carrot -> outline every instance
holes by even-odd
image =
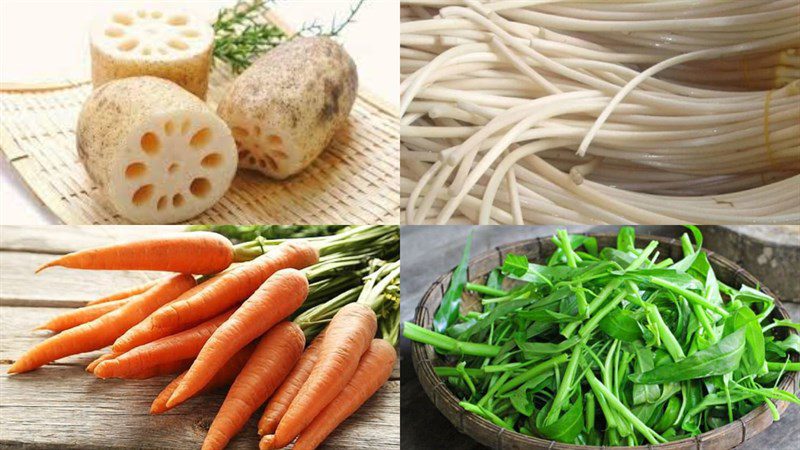
[[[292,322],[282,322],[266,333],[257,346],[253,354],[233,383],[220,409],[210,427],[202,446],[202,450],[223,449],[231,438],[238,433],[250,417],[267,399],[285,378],[301,356],[305,342],[305,337],[300,327]]]
[[[284,269],[276,272],[246,301],[233,314],[228,321],[221,325],[207,341],[181,383],[176,389],[167,404],[169,406],[179,403],[194,394],[205,385],[233,354],[297,310],[306,298],[308,290],[308,281],[303,273],[294,269]]]
[[[70,253],[45,264],[39,267],[36,272],[55,266],[79,269],[112,270],[146,270],[163,271],[193,274],[211,274],[226,269],[234,259],[233,245],[228,239],[218,234],[209,232],[192,232],[116,244]]]
[[[153,327],[152,314],[144,320],[128,330],[113,343],[112,350],[116,353],[124,353],[134,348],[167,336],[173,335],[197,324],[193,324],[173,330],[164,330]],[[176,299],[166,304],[168,305],[189,297],[205,288],[206,283],[227,272],[227,270],[220,274],[216,275],[209,280],[197,285],[183,293]]]
[[[377,319],[372,309],[362,304],[352,303],[343,307],[333,318],[328,326],[319,352],[318,361],[277,427],[273,444],[277,447],[285,447],[313,420],[316,415],[338,395],[352,377],[363,354],[369,346],[377,330]]]
[[[171,330],[204,320],[217,314],[235,304],[243,301],[256,291],[266,280],[279,270],[288,268],[301,269],[316,263],[318,259],[318,252],[315,247],[304,241],[294,242],[289,241],[281,244],[267,253],[213,280],[208,281],[205,288],[185,299],[174,303],[158,311],[153,317],[153,325],[158,328]]]
[[[73,309],[57,316],[51,319],[46,323],[36,328],[35,330],[48,330],[57,333],[91,321],[109,312],[119,308],[126,303],[129,299],[123,299],[74,309]]]
[[[231,358],[226,364],[212,379],[198,394],[211,391],[217,388],[230,385],[241,371],[255,349],[255,344],[250,344]],[[151,414],[159,414],[171,409],[165,405],[185,375],[185,371],[169,383],[159,394],[152,404],[150,411]]]
[[[228,319],[233,313],[236,308],[232,308],[224,313],[199,325],[171,336],[168,336],[135,348],[116,357],[102,362],[95,367],[93,373],[100,378],[124,378],[150,367],[182,359],[193,358],[197,356],[205,343],[218,327]]]
[[[86,372],[93,373],[97,365],[106,360],[115,358],[120,355],[112,352],[108,353],[102,355],[93,361],[86,367]]]
[[[149,290],[130,299],[125,305],[94,320],[65,331],[37,344],[11,366],[7,372],[12,373],[26,372],[63,357],[99,349],[111,344],[128,329],[145,318],[153,311],[162,305],[175,298],[195,284],[195,279],[191,275],[181,274],[167,278]]]
[[[132,296],[140,294],[146,291],[156,284],[160,280],[151,280],[149,282],[132,287],[98,299],[92,300],[87,303],[88,306],[105,303],[128,298]]]
[[[363,355],[355,373],[343,390],[317,415],[306,429],[301,432],[293,448],[297,450],[309,450],[314,449],[323,442],[330,433],[341,423],[361,407],[364,402],[377,392],[390,376],[396,359],[396,352],[392,345],[382,339],[374,339],[369,348]],[[260,446],[261,450],[266,448]]]
[[[280,421],[291,403],[308,377],[318,359],[319,351],[324,333],[323,331],[311,344],[304,352],[300,359],[290,374],[270,399],[258,424],[258,431],[259,435],[270,434],[274,433]]]
[[[172,374],[184,371],[191,365],[192,359],[181,360],[173,361],[153,366],[146,368],[140,372],[134,373],[123,378],[128,379],[134,379],[138,380],[143,379],[147,379],[159,376]]]

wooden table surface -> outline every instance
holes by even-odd
[[[402,278],[401,285],[402,290],[401,315],[403,321],[413,320],[414,311],[423,294],[438,276],[452,269],[459,259],[470,227],[454,226],[433,227],[401,227]],[[420,450],[432,449],[475,450],[486,449],[466,435],[460,434],[429,400],[418,381],[411,359],[411,343],[406,339],[401,339],[401,376],[402,391],[401,400],[402,420],[401,447]],[[791,404],[779,422],[775,423],[766,431],[740,445],[736,450],[797,450],[800,433],[800,407]],[[551,236],[558,227],[550,226],[535,227],[488,227],[474,228],[472,255],[478,255],[499,245],[540,236]],[[674,237],[684,230],[680,228],[654,227],[636,227],[640,234],[654,234]],[[570,232],[579,233],[594,230],[606,232],[612,231],[617,227],[602,227],[577,226],[568,228]],[[800,319],[800,303],[783,302],[796,322]],[[720,254],[724,249],[713,249]]]
[[[51,317],[94,298],[157,277],[159,273],[66,270],[58,267],[34,276],[35,268],[55,255],[119,240],[148,236],[156,232],[181,230],[173,227],[100,226],[84,227],[53,226],[36,228],[0,226],[0,448],[12,447],[65,449],[152,448],[199,448],[208,428],[224,397],[224,391],[193,399],[163,415],[152,416],[148,413],[151,402],[172,377],[160,377],[147,380],[100,380],[84,372],[85,365],[104,352],[99,351],[63,359],[32,372],[11,376],[6,374],[9,365],[28,348],[44,338],[31,330]],[[383,449],[400,448],[400,372],[399,363],[387,384],[355,414],[342,424],[326,441],[324,448],[361,449]],[[227,448],[257,448],[256,422],[259,412]]]

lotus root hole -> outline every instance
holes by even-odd
[[[154,188],[153,184],[148,184],[141,187],[133,194],[132,201],[133,204],[139,206],[150,200],[153,194]]]
[[[189,38],[195,38],[199,36],[199,33],[195,30],[189,29],[181,32],[182,36]]]
[[[168,43],[169,46],[177,50],[185,50],[189,48],[189,46],[183,41],[179,39],[171,39]]]
[[[175,26],[182,26],[187,24],[189,19],[185,16],[181,15],[177,15],[175,16],[171,16],[167,21],[168,24]]]
[[[175,194],[172,199],[173,206],[176,207],[180,207],[185,203],[185,199],[182,194]]]
[[[129,39],[119,44],[117,47],[120,51],[124,51],[127,52],[132,50],[136,48],[139,44],[139,40],[137,39]]]
[[[222,161],[222,156],[218,153],[212,153],[202,158],[201,164],[203,167],[210,168],[216,167],[220,165]]]
[[[190,191],[194,196],[199,197],[204,197],[210,192],[211,188],[211,184],[209,180],[205,178],[197,178],[192,181],[190,187]]]
[[[138,178],[142,176],[146,173],[147,169],[146,165],[142,163],[133,163],[128,165],[125,171],[125,177],[128,179],[134,179]]]
[[[149,47],[145,47],[142,51],[142,54],[147,56],[151,54],[151,49]]]
[[[170,120],[166,122],[164,126],[164,130],[167,135],[171,135],[173,134],[175,129],[175,125],[173,121],[171,120]]]
[[[133,24],[133,19],[130,15],[121,13],[117,13],[112,16],[112,21],[125,26],[129,26]]]
[[[209,127],[205,127],[195,133],[190,140],[190,147],[197,149],[205,147],[210,141],[212,137],[212,133]]]
[[[232,133],[235,138],[239,140],[248,136],[249,136],[249,132],[245,129],[237,126],[232,127]]]
[[[269,144],[272,145],[277,146],[282,145],[282,138],[279,136],[275,135],[271,135],[268,139]]]
[[[158,50],[158,52],[162,55],[166,55],[167,53],[167,51],[163,48],[159,47]]]
[[[163,13],[159,11],[155,11],[151,13],[151,17],[155,19],[160,19],[163,15]]]
[[[288,156],[285,152],[278,150],[272,150],[271,154],[277,158],[280,159],[286,159],[289,157]]]
[[[166,206],[168,201],[166,196],[163,196],[159,198],[157,204],[157,210],[163,210]]]
[[[264,157],[266,161],[269,166],[273,171],[277,171],[278,170],[278,166],[276,162],[273,158],[268,155],[265,154]]]
[[[105,35],[109,37],[116,38],[120,37],[124,35],[124,30],[120,28],[114,27],[106,29],[105,34]]]
[[[137,16],[140,18],[146,18],[147,14],[145,10],[138,10],[137,12]]]
[[[173,163],[169,165],[168,169],[168,173],[171,174],[175,173],[177,171],[179,167],[178,163]]]
[[[154,133],[148,132],[142,135],[140,142],[141,147],[144,152],[151,155],[157,153],[160,149],[160,142],[158,136]]]
[[[185,134],[184,135],[188,132],[191,125],[191,123],[189,119],[188,118],[184,120],[181,126],[181,134]]]
[[[256,159],[252,156],[251,155],[248,159],[248,162],[252,165],[256,164]]]

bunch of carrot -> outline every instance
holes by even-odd
[[[392,287],[399,278],[399,262],[383,262],[374,257],[385,256],[396,232],[388,227],[355,227],[332,237],[248,243],[235,247],[223,236],[203,231],[90,249],[66,255],[40,267],[37,272],[53,266],[81,269],[168,271],[177,273],[94,301],[86,306],[58,316],[39,328],[58,333],[33,347],[10,367],[9,373],[26,372],[63,357],[111,346],[111,351],[91,363],[86,370],[101,378],[140,379],[182,371],[155,399],[150,413],[159,414],[211,389],[232,385],[206,437],[203,449],[224,448],[262,404],[270,400],[259,426],[262,448],[281,448],[299,436],[295,448],[313,448],[387,381],[396,358],[393,344],[374,338],[378,327],[376,312],[393,319]],[[355,268],[364,278],[361,286],[351,287],[341,276]],[[302,310],[307,317],[325,309],[326,316],[312,321],[289,321]],[[357,288],[358,296],[342,303],[340,296]],[[305,350],[306,340],[325,329]],[[396,337],[396,333],[389,329],[382,334]],[[331,294],[336,302],[322,301]],[[312,304],[306,304],[312,293],[315,297]],[[205,275],[198,283],[193,275]]]

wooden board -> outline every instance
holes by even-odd
[[[217,204],[187,223],[258,223],[299,224],[303,223],[394,224],[399,222],[399,127],[397,107],[361,88],[345,127],[339,130],[328,148],[304,171],[284,181],[271,180],[254,171],[240,170],[228,191]],[[68,224],[117,224],[130,222],[102,206],[97,185],[90,179],[78,157],[75,145],[75,127],[81,106],[92,90],[90,80],[66,80],[62,83],[0,85],[0,148],[11,165],[34,195],[62,221]],[[214,111],[235,77],[224,63],[217,61],[210,75],[208,99],[209,105]],[[290,30],[273,14],[267,18],[291,35]],[[90,61],[79,58],[75,63],[89,65]]]
[[[158,274],[137,272],[83,271],[49,270],[34,276],[33,269],[43,261],[52,258],[55,249],[72,250],[165,231],[176,231],[181,228],[147,227],[4,227],[0,228],[0,366],[0,448],[20,446],[57,449],[198,448],[224,396],[224,392],[218,392],[195,399],[161,416],[148,415],[150,403],[171,378],[163,377],[146,380],[99,380],[85,372],[84,366],[103,352],[98,351],[66,358],[30,373],[10,376],[5,373],[9,365],[30,346],[41,341],[47,334],[30,331],[37,325],[75,305],[114,289],[138,283]],[[362,449],[400,448],[400,371],[398,362],[389,382],[355,414],[337,429],[326,442],[325,448]],[[256,416],[228,448],[257,448]]]

